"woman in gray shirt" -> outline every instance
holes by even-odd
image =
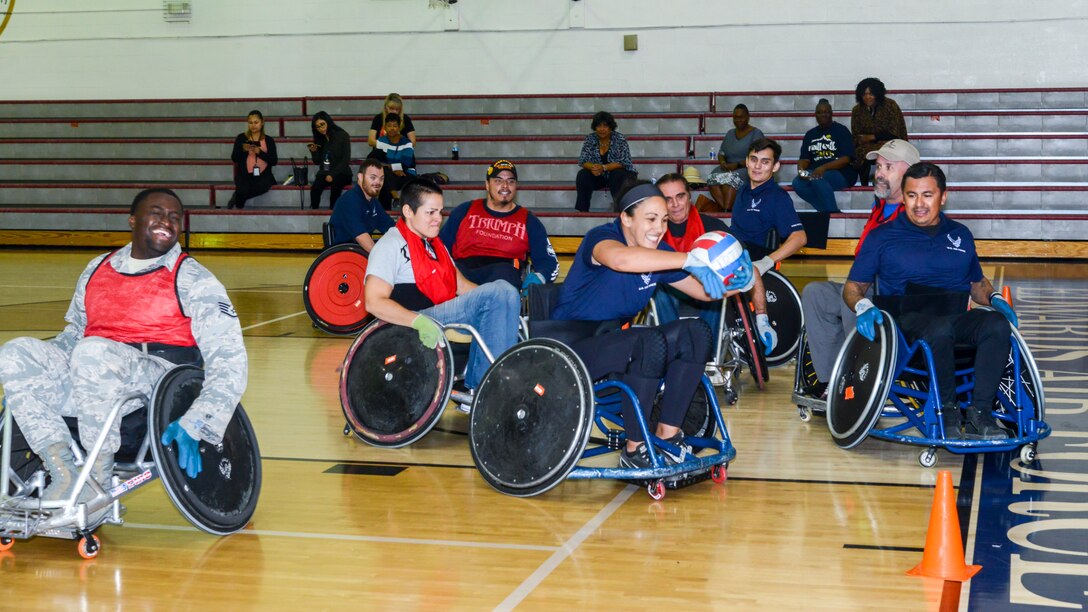
[[[759,129],[749,125],[749,110],[744,104],[738,104],[733,111],[734,128],[726,134],[720,146],[717,158],[719,166],[710,173],[707,181],[712,196],[723,211],[731,211],[738,190],[748,180],[745,161],[751,143],[765,136]]]

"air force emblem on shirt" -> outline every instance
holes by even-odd
[[[653,282],[653,273],[645,273],[640,275],[643,282],[643,286],[639,288],[639,291],[642,291],[650,289],[654,289],[656,287],[656,283]]]
[[[758,211],[761,204],[762,199],[751,198],[749,205],[748,210]]]
[[[963,253],[966,251],[961,248],[962,241],[962,237],[954,237],[950,234],[946,236],[951,244],[952,245],[945,248],[956,251]]]

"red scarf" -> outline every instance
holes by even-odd
[[[877,227],[891,221],[897,217],[902,208],[901,203],[887,219],[882,219],[885,202],[883,199],[878,199],[875,204],[859,238],[855,251],[855,257],[859,253],[862,245],[866,238],[868,233]]]
[[[685,232],[682,237],[676,237],[672,236],[671,232],[666,232],[665,239],[666,243],[673,248],[676,252],[685,253],[689,252],[693,243],[697,238],[705,233],[704,225],[700,215],[692,206],[686,223]]]
[[[437,259],[431,257],[424,245],[424,239],[409,229],[403,216],[396,222],[396,227],[406,242],[416,285],[420,292],[437,305],[453,299],[456,295],[457,285],[456,269],[446,247],[440,240],[432,239],[427,241],[435,252]]]

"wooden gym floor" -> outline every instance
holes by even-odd
[[[250,361],[249,386],[243,401],[258,434],[265,471],[260,504],[251,526],[240,534],[218,539],[190,528],[156,483],[126,498],[126,525],[100,529],[103,550],[95,560],[80,560],[74,541],[34,538],[0,555],[1,609],[464,609],[647,608],[672,605],[717,609],[929,610],[953,604],[958,591],[937,580],[908,577],[904,572],[921,561],[937,472],[917,465],[918,448],[869,439],[851,452],[835,447],[820,416],[802,424],[791,401],[793,366],[773,371],[768,390],[758,393],[746,379],[739,404],[723,413],[738,452],[725,485],[703,482],[654,502],[642,488],[605,480],[565,482],[542,496],[522,500],[495,493],[475,471],[467,447],[467,418],[451,409],[428,438],[406,449],[380,450],[341,434],[344,423],[337,392],[338,368],[350,341],[314,331],[302,307],[300,285],[314,254],[195,253],[228,287],[245,331]],[[5,250],[0,258],[0,341],[23,335],[47,338],[59,330],[77,276],[96,251]],[[1032,320],[1046,320],[1049,306],[1084,302],[1088,265],[988,263],[987,276],[1014,285],[1029,344],[1036,345]],[[940,451],[938,467],[953,471],[970,563],[978,547],[1010,544],[975,541],[991,505],[976,486],[983,462]],[[962,589],[961,609],[1010,609],[1036,587],[1012,584],[1008,567],[986,561],[984,571]],[[1067,349],[1048,343],[1040,365],[1043,372],[1084,372],[1084,335]],[[783,269],[800,286],[813,279],[844,277],[848,262],[808,260]],[[1016,461],[1009,453],[995,461],[998,466]],[[1073,391],[1063,401],[1084,404]],[[1039,447],[1045,457],[1056,436]]]

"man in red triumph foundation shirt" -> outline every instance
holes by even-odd
[[[537,217],[515,202],[517,191],[517,167],[510,160],[498,160],[488,167],[485,182],[487,197],[463,203],[452,211],[439,236],[450,251],[458,268],[467,279],[477,284],[483,284],[496,280],[505,280],[517,288],[530,281],[526,273],[526,263],[532,263],[534,273],[547,282],[554,282],[559,272],[558,260],[543,225]]]

